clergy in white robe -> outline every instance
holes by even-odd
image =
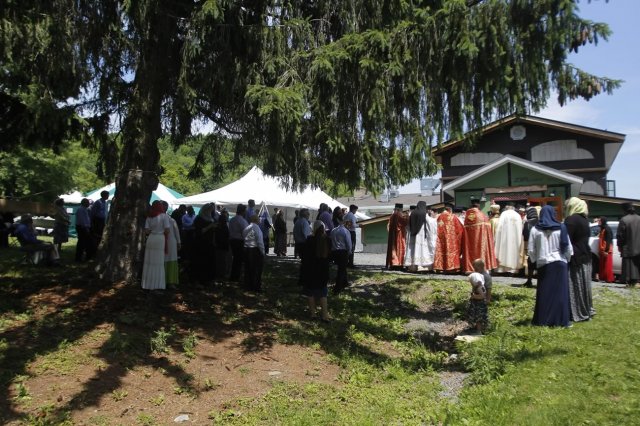
[[[512,205],[508,205],[501,214],[495,236],[495,253],[498,264],[498,272],[514,273],[521,269],[523,265],[522,263],[521,250],[523,242],[522,231],[523,227],[522,218],[515,210]]]
[[[415,209],[412,213],[410,220],[410,243],[411,249],[406,252],[409,254],[406,264],[410,271],[420,271],[431,270],[433,267],[437,234],[437,221],[433,216],[424,201],[420,201]]]

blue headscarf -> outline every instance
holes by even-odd
[[[556,211],[551,205],[546,205],[541,208],[538,224],[536,226],[537,229],[542,230],[561,230],[560,241],[560,249],[563,254],[567,248],[569,244],[568,232],[565,225],[561,223],[556,220]]]

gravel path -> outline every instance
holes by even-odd
[[[421,276],[427,279],[450,280],[466,280],[466,275],[450,275],[430,273],[413,273],[398,271],[387,271],[385,268],[386,254],[356,253],[354,259],[355,264],[358,269],[373,270],[387,273],[402,274],[414,276]],[[607,288],[623,295],[631,295],[639,290],[630,289],[620,284],[610,283],[593,282],[593,288]],[[493,276],[493,283],[512,286],[520,286],[526,281],[526,277],[501,275],[502,276]],[[533,280],[535,285],[535,277]]]

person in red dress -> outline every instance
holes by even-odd
[[[486,270],[490,271],[498,266],[495,256],[495,248],[492,228],[488,217],[480,210],[478,200],[472,200],[472,207],[466,211],[464,226],[465,232],[464,232],[462,248],[462,270],[466,273],[474,272],[473,261],[480,258],[484,261]]]
[[[614,281],[613,266],[613,236],[611,228],[608,226],[606,217],[602,216],[599,220],[600,231],[599,236],[599,265],[598,272],[595,279],[605,282],[610,283]]]
[[[408,216],[403,211],[403,204],[397,203],[395,206],[394,211],[390,217],[388,225],[388,242],[386,262],[386,268],[389,269],[403,267],[406,249],[406,231],[405,229],[408,223]]]
[[[464,232],[464,227],[458,218],[452,211],[452,207],[449,203],[441,214],[437,217],[437,236],[433,270],[440,272],[445,272],[452,273],[460,271],[460,261],[462,240]]]

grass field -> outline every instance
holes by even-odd
[[[361,270],[353,272],[353,287],[341,297],[329,297],[333,323],[326,325],[309,320],[297,284],[297,263],[270,257],[264,275],[265,293],[256,297],[228,282],[216,289],[194,289],[184,285],[157,295],[144,294],[137,286],[97,282],[89,267],[72,263],[72,245],[63,248],[63,268],[20,266],[18,249],[0,250],[0,424],[50,424],[139,425],[170,424],[179,413],[186,413],[197,424],[369,425],[412,424],[516,425],[637,424],[640,417],[640,329],[640,291],[594,288],[595,319],[564,330],[529,326],[536,290],[494,284],[494,302],[490,308],[491,329],[481,340],[469,344],[453,340],[466,325],[463,320],[468,290],[467,283]]]

